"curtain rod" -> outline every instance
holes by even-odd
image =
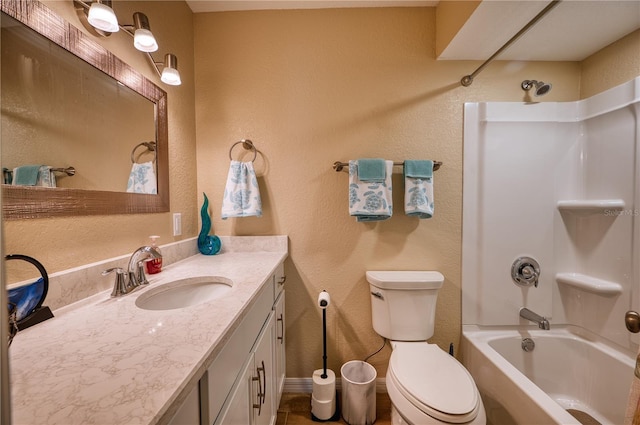
[[[467,87],[471,85],[475,76],[479,73],[500,54],[534,25],[545,15],[551,10],[559,4],[563,0],[553,0],[518,32],[490,57],[475,70],[470,74],[463,77],[460,81],[461,85]]]

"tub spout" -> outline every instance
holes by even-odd
[[[550,330],[550,325],[547,319],[524,307],[522,307],[519,312],[519,316],[530,321],[537,323],[539,328],[545,330]]]

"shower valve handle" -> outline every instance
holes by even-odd
[[[540,271],[540,267],[538,263],[535,259],[528,257],[518,257],[512,265],[511,272],[513,281],[519,286],[525,287],[533,285],[534,287],[538,287]]]

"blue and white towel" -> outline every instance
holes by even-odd
[[[57,187],[57,183],[56,178],[51,166],[42,165],[39,168],[37,181],[35,186],[45,187],[49,187],[53,188]]]
[[[52,167],[45,165],[25,165],[13,169],[13,176],[12,185],[29,186],[52,187],[56,187],[56,180]]]
[[[153,162],[147,162],[143,163],[133,163],[128,182],[126,191],[130,193],[157,194],[157,182]]]
[[[358,222],[365,222],[386,220],[392,216],[392,183],[391,178],[393,170],[393,162],[381,160],[384,168],[384,177],[382,180],[375,178],[363,181],[358,174],[358,160],[349,160],[349,212],[351,216],[355,216]],[[367,163],[367,175],[370,171],[370,163]],[[370,173],[374,175],[379,173]]]
[[[405,213],[409,216],[414,216],[421,219],[432,218],[434,211],[433,182],[433,161],[429,160],[404,160],[405,195],[404,204],[405,202]]]
[[[222,219],[226,219],[230,217],[244,217],[255,216],[260,217],[262,214],[262,207],[257,178],[254,170],[252,162],[243,162],[231,160],[221,209],[222,215]]]

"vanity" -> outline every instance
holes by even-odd
[[[148,276],[150,284],[121,297],[111,298],[106,291],[54,311],[55,317],[18,333],[9,350],[11,370],[13,422],[17,424],[253,424],[274,424],[285,375],[284,261],[287,255],[287,236],[274,236],[258,246],[244,243],[256,238],[230,238],[220,254],[212,256],[194,255],[165,267],[161,273]],[[162,298],[163,289],[196,282],[206,277],[229,286],[216,297],[191,301],[181,307],[165,304]],[[161,302],[153,305],[148,302],[158,294]]]

